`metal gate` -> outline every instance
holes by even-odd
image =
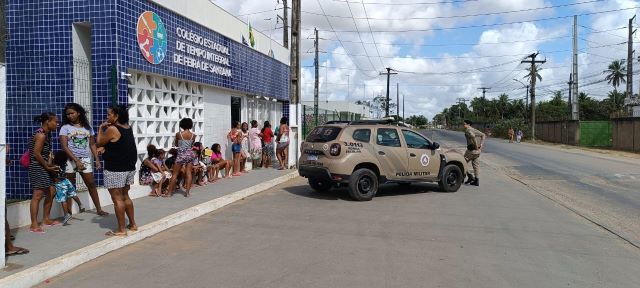
[[[580,121],[580,146],[591,147],[612,147],[612,125],[611,121]]]

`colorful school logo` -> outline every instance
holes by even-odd
[[[159,16],[155,13],[150,11],[145,11],[140,16],[137,23],[137,39],[138,45],[143,56],[146,60],[152,64],[158,64],[162,62],[166,56],[167,46],[167,34],[163,23]]]

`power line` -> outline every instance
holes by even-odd
[[[454,72],[462,74],[482,72],[483,73],[497,73],[508,72],[512,72],[516,69],[510,69],[508,70],[504,70],[482,71],[463,71],[441,72],[430,72],[408,71],[403,71],[403,73],[414,74],[424,74],[431,75],[449,74]],[[318,67],[340,70],[360,70],[356,68],[331,66],[321,65]],[[548,67],[545,67],[545,69],[552,69],[569,67],[573,66],[570,64],[565,65],[560,65]],[[583,63],[578,65],[581,66],[605,63],[610,63],[610,61],[598,61],[600,62]],[[301,67],[308,68],[315,67],[312,65],[305,65]],[[376,71],[378,70],[367,70],[365,71]],[[495,85],[491,85],[489,86],[495,87]],[[500,86],[497,87],[501,88]]]
[[[367,12],[366,7],[363,2],[363,4],[362,4],[365,15],[366,18],[367,16],[367,23],[372,39],[378,58],[382,65],[385,66],[385,65],[382,61],[382,57],[381,59],[380,54],[376,43],[375,38],[372,31]],[[354,21],[355,23],[355,19],[354,17]],[[352,15],[353,17],[353,14]]]
[[[389,21],[422,20],[451,19],[456,18],[466,18],[471,17],[486,16],[508,14],[514,13],[529,12],[533,11],[550,9],[573,6],[592,3],[597,2],[601,2],[605,0],[590,0],[588,1],[565,4],[555,5],[551,5],[540,7],[505,11],[495,12],[479,13],[475,14],[455,15],[446,16],[426,17],[417,17],[395,18],[373,18],[365,17],[367,18],[359,17],[354,19],[364,19],[378,21]],[[337,15],[327,15],[328,17],[337,18],[350,18],[352,17]],[[314,12],[304,11],[302,12],[313,15],[321,15]],[[340,1],[338,2],[355,3],[359,3],[361,2],[354,2]],[[364,5],[372,3],[362,3]]]
[[[240,17],[253,15],[260,14],[264,13],[271,12],[279,10],[281,10],[284,8],[276,8],[272,9],[266,10],[261,11],[253,12],[242,14],[235,15],[235,17],[239,18]]]
[[[606,33],[615,36],[620,37],[625,39],[628,37],[626,37],[611,33],[609,33],[607,32],[624,29],[628,28],[626,27],[621,27],[614,29],[608,30],[604,30],[594,29],[594,28],[581,25],[577,25],[580,27],[588,29],[593,31],[597,33]]]
[[[462,3],[480,1],[478,0],[453,0],[449,1],[427,2],[420,2],[402,3],[392,2],[394,3],[376,2],[348,2],[348,0],[332,0],[335,2],[340,2],[357,3],[361,3],[369,5],[426,5],[441,4],[458,3]]]
[[[359,31],[357,23],[353,14],[349,3],[347,2],[348,9],[352,19],[355,27],[358,32],[357,34],[362,44],[362,46],[367,57],[373,69],[374,68],[375,70],[375,66],[371,60],[371,58],[368,54],[366,47]],[[382,63],[382,61],[379,54],[378,53],[378,58],[384,68],[384,63]]]
[[[477,28],[499,26],[515,24],[533,22],[556,20],[569,18],[573,18],[575,16],[584,16],[601,14],[615,12],[630,10],[640,8],[640,7],[631,7],[629,8],[623,8],[610,10],[591,12],[584,13],[573,15],[569,15],[553,17],[545,18],[533,19],[521,21],[517,21],[498,23],[475,25],[452,27],[446,27],[423,29],[416,29],[394,30],[376,30],[371,32],[386,33],[416,32],[436,31],[464,29]],[[331,30],[334,32],[358,32],[351,30]],[[330,16],[326,16],[327,18]]]
[[[322,12],[325,16],[325,18],[330,27],[332,32],[335,34],[336,38],[344,50],[347,51],[347,50],[340,39],[337,33],[333,27],[328,17],[326,17],[326,14],[320,2],[320,0],[316,0],[316,1]],[[377,78],[377,76],[369,76],[364,72],[362,73],[370,79]],[[356,61],[353,61],[354,65],[360,69],[361,69],[358,65]],[[365,70],[361,70],[359,71],[363,71]]]
[[[521,53],[519,54],[491,55],[465,56],[436,57],[429,57],[407,56],[378,56],[382,58],[405,59],[464,59],[487,58],[499,58],[506,57],[525,56],[530,54]],[[345,55],[356,57],[369,57],[368,55],[356,54],[336,52],[327,52],[328,54]],[[551,54],[572,51],[571,49],[562,49],[564,50],[542,51],[545,54]],[[620,43],[610,44],[606,45],[589,47],[590,48],[600,48],[621,45],[626,43],[625,41]],[[584,48],[580,51],[583,52]],[[308,54],[312,52],[306,52]]]
[[[435,44],[426,44],[404,43],[396,43],[374,42],[364,42],[364,44],[372,44],[394,46],[406,46],[429,47],[465,46],[489,45],[508,44],[528,42],[532,42],[552,40],[562,39],[566,38],[570,38],[572,36],[560,36],[558,37],[554,37],[534,39],[497,42],[468,43],[457,43]],[[357,41],[341,40],[345,43],[361,43],[363,42]],[[336,39],[320,39],[326,41],[333,41]],[[306,40],[312,40],[310,39],[303,39]]]

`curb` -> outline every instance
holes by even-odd
[[[0,287],[31,287],[70,270],[82,264],[97,258],[110,252],[145,239],[177,225],[187,222],[203,215],[217,210],[221,208],[250,196],[261,192],[292,179],[298,176],[298,172],[294,171],[282,176],[254,186],[199,204],[140,227],[137,232],[130,232],[127,237],[112,237],[40,264],[4,278],[0,280]]]

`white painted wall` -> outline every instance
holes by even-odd
[[[362,114],[368,117],[370,112],[370,108],[365,105],[357,104],[356,105],[356,101],[332,101],[328,102],[324,101],[319,101],[317,108],[332,111],[336,110],[339,112],[349,112],[357,114]],[[302,101],[302,105],[313,107],[315,101]]]
[[[2,111],[2,116],[0,116],[0,216],[1,220],[0,229],[0,240],[3,244],[5,240],[5,222],[1,221],[6,217],[5,213],[6,183],[6,167],[5,163],[6,155],[6,93],[6,67],[0,63],[0,111]],[[5,257],[0,257],[0,267],[5,267]],[[4,244],[0,250],[2,256],[5,252]]]
[[[222,151],[227,151],[228,142],[226,136],[231,127],[231,92],[209,86],[205,86],[204,93],[204,132],[202,140],[204,147],[211,147],[213,143],[220,143]],[[224,153],[225,159],[230,159],[230,153]]]
[[[80,23],[72,23],[72,36],[73,58],[80,58],[86,60],[90,60],[91,50],[91,46],[90,42],[91,36],[91,30],[89,22],[84,22]]]
[[[192,0],[186,1],[164,0],[152,0],[152,1],[170,10],[225,36],[237,42],[242,43],[242,36],[244,35],[245,39],[249,40],[248,24],[242,20],[237,18],[223,9],[207,0]],[[285,48],[276,42],[271,40],[268,36],[253,29],[256,45],[255,50],[267,55],[271,48],[274,52],[274,58],[279,61],[289,65],[289,49]],[[263,19],[256,16],[256,21]],[[175,29],[175,27],[167,27],[167,29]]]

